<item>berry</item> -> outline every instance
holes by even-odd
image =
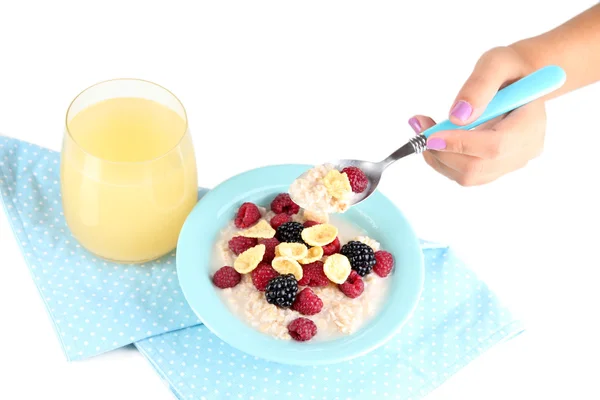
[[[289,215],[297,214],[301,208],[295,203],[294,203],[289,194],[285,193],[281,193],[275,197],[275,198],[271,203],[271,210],[277,214],[285,213]]]
[[[361,277],[370,273],[376,262],[374,252],[372,248],[364,243],[356,241],[350,241],[341,248],[340,253],[347,257],[349,259],[352,269],[356,271]]]
[[[394,259],[391,253],[384,251],[376,251],[375,254],[376,263],[373,268],[374,272],[381,277],[387,277],[393,269],[394,263]]]
[[[304,228],[303,224],[296,222],[286,222],[279,226],[276,231],[275,237],[281,242],[300,243],[304,244],[301,234]]]
[[[265,246],[265,253],[262,262],[267,263],[271,263],[272,261],[275,257],[275,250],[276,246],[281,242],[275,238],[271,238],[267,239],[260,239],[258,240],[258,244],[264,244]]]
[[[303,225],[306,228],[308,228],[313,226],[321,224],[319,222],[313,221],[307,220],[309,221],[305,221]]]
[[[314,315],[320,312],[323,306],[323,302],[310,288],[306,288],[301,291],[298,294],[295,301],[292,306],[292,309],[298,312],[303,315]]]
[[[359,296],[363,293],[364,289],[364,283],[362,279],[357,272],[353,270],[350,274],[346,281],[342,284],[338,286],[341,292],[345,294],[348,298],[355,298]]]
[[[270,223],[270,224],[273,229],[277,229],[278,227],[284,223],[289,222],[292,220],[291,216],[285,213],[280,213],[282,214],[278,214],[271,218]]]
[[[316,335],[317,331],[317,327],[314,322],[306,318],[301,317],[292,321],[288,326],[288,331],[290,335],[294,340],[299,341],[307,341]]]
[[[234,254],[238,255],[251,248],[257,245],[257,239],[253,238],[249,238],[241,236],[236,236],[231,239],[228,243],[229,248]]]
[[[253,225],[261,218],[261,214],[258,208],[255,204],[248,202],[241,204],[234,221],[237,228],[247,228]]]
[[[270,280],[278,276],[280,274],[273,269],[271,265],[261,262],[251,273],[252,281],[257,290],[261,291],[265,291],[266,287]]]
[[[213,276],[213,281],[214,285],[222,289],[235,287],[241,280],[241,275],[232,267],[228,266],[224,266],[217,271]]]
[[[361,193],[365,191],[369,183],[368,179],[362,170],[356,167],[345,167],[341,172],[347,174],[353,192],[357,193]]]
[[[298,285],[296,279],[293,274],[284,274],[286,275],[281,275],[274,278],[269,281],[266,287],[265,292],[266,299],[269,304],[273,304],[281,308],[290,308],[295,301],[298,290]]]
[[[341,246],[340,241],[338,237],[336,237],[336,239],[331,243],[325,246],[322,246],[324,256],[328,256],[339,252]]]
[[[316,261],[309,264],[302,265],[303,273],[303,278],[297,283],[301,286],[324,287],[329,285],[329,280],[325,274],[323,268],[324,264],[320,261]]]

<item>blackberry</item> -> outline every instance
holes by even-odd
[[[284,274],[276,277],[270,280],[267,285],[265,291],[265,296],[268,303],[273,304],[281,308],[287,308],[291,307],[295,300],[298,292],[298,284],[294,274]]]
[[[350,241],[341,248],[340,253],[347,257],[350,261],[351,267],[354,270],[362,277],[370,273],[376,263],[376,260],[373,249],[369,246],[361,242],[355,241]]]
[[[305,244],[301,236],[301,234],[304,228],[303,224],[296,222],[285,222],[277,228],[275,237],[281,242],[298,243]]]

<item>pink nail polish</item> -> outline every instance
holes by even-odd
[[[408,123],[413,130],[414,130],[415,134],[419,134],[421,132],[422,128],[417,118],[413,117],[408,120]]]
[[[427,142],[427,148],[433,150],[442,150],[446,148],[446,143],[444,139],[440,138],[429,138]]]
[[[453,116],[461,121],[466,121],[471,115],[473,111],[473,109],[471,105],[467,102],[462,100],[459,100],[454,106],[451,111],[451,115]]]

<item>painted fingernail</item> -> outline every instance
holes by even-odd
[[[451,111],[451,115],[460,120],[461,121],[465,121],[471,116],[473,109],[471,105],[467,102],[462,100],[459,100],[454,106]]]
[[[417,118],[413,117],[409,119],[408,122],[411,128],[414,130],[415,134],[419,134],[420,133],[422,129],[420,124]]]
[[[446,148],[446,143],[444,139],[440,138],[432,138],[427,140],[427,148],[433,150],[442,150]]]

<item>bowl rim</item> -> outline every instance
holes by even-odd
[[[399,209],[378,190],[364,202],[350,209],[345,215],[355,214],[376,224],[383,224],[388,231],[395,220],[402,228],[393,227],[403,234],[400,248],[407,252],[401,258],[411,260],[412,264],[402,276],[409,278],[409,282],[398,281],[400,275],[395,270],[387,279],[393,279],[390,297],[371,321],[378,323],[361,328],[353,334],[329,341],[296,342],[277,339],[260,332],[233,314],[218,294],[210,278],[211,262],[216,237],[225,226],[219,222],[224,218],[228,222],[241,203],[251,197],[267,192],[271,196],[287,186],[298,176],[312,166],[300,164],[279,164],[247,170],[224,181],[208,192],[200,199],[186,219],[179,237],[176,252],[176,263],[178,279],[183,293],[190,307],[203,324],[222,341],[243,352],[255,357],[290,365],[311,365],[330,364],[349,360],[365,354],[387,343],[402,327],[415,311],[422,293],[424,281],[424,263],[419,241],[412,227]],[[197,264],[186,260],[192,253],[209,249],[208,254],[202,253]],[[364,210],[385,210],[385,217],[370,215]],[[399,287],[408,288],[405,293],[399,293]],[[403,301],[405,305],[393,304],[392,301]],[[199,219],[204,221],[198,229],[197,223]],[[199,229],[207,234],[197,235]],[[392,254],[398,253],[386,247]],[[369,229],[359,226],[370,233]]]

